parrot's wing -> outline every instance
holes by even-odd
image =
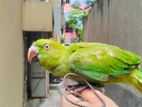
[[[121,50],[121,49],[117,47],[111,46],[107,45],[109,46],[102,46],[88,47],[84,46],[86,47],[81,46],[81,49],[77,48],[76,49],[72,54],[69,59],[69,62],[72,69],[77,73],[82,74],[82,75],[92,79],[98,80],[105,81],[107,80],[109,76],[118,76],[122,74],[127,74],[131,71],[129,70],[132,69],[136,67],[141,63],[141,58],[135,54],[125,50]]]

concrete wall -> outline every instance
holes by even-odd
[[[85,40],[90,41],[95,41],[108,43],[117,45],[121,47],[126,48],[130,50],[134,51],[138,53],[142,56],[142,50],[139,48],[137,48],[142,46],[142,11],[141,13],[142,7],[142,1],[140,0],[135,0],[137,1],[131,0],[125,0],[127,1],[121,0],[97,0],[97,1],[90,14],[86,23],[85,32]]]
[[[26,31],[40,31],[51,32],[53,31],[52,24],[53,26],[52,15],[52,3],[50,2],[40,2],[28,0],[25,0],[23,4],[23,30]]]
[[[5,0],[0,0],[0,59],[1,57],[0,62],[0,107],[22,107],[23,105],[23,45],[22,26],[22,0],[11,0],[13,1]]]
[[[51,0],[52,4],[53,16],[54,25],[53,32],[53,38],[58,41],[61,41],[59,40],[61,36],[61,27],[62,21],[61,16],[62,12],[61,7],[61,0]]]
[[[93,42],[91,41],[107,43],[116,45],[134,52],[142,56],[142,11],[142,0],[97,0],[92,10],[91,10],[86,22],[85,23],[85,36],[83,40]],[[119,86],[107,86],[106,91],[107,95],[109,96],[117,102],[120,106],[121,107],[142,107],[142,103],[140,102],[142,99],[142,95],[135,90],[127,86],[121,86],[117,85]],[[132,91],[127,91],[130,90]]]

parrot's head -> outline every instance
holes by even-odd
[[[41,66],[42,66],[48,69],[51,69],[59,64],[60,59],[64,50],[64,46],[52,40],[48,39],[40,39],[36,41],[32,43],[32,44],[28,51],[28,60],[30,63],[34,60],[32,59],[38,59],[39,62]]]

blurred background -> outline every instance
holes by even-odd
[[[69,45],[73,43],[80,42],[99,42],[111,44],[127,49],[138,54],[142,57],[142,49],[141,51],[142,43],[142,11],[142,0],[126,0],[128,1],[120,0],[14,0],[10,2],[9,0],[1,0],[0,3],[0,47],[1,51],[0,54],[1,58],[0,65],[0,85],[1,83],[0,92],[0,107],[60,107],[60,100],[61,94],[63,87],[56,88],[57,84],[61,82],[61,80],[44,71],[46,70],[35,63],[29,64],[27,61],[27,51],[30,46],[32,42],[40,38],[51,38],[65,45]],[[142,96],[137,90],[132,87],[125,85],[120,84],[116,85],[105,85],[106,95],[113,99],[120,107],[142,107]]]

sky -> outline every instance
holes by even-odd
[[[70,0],[71,5],[72,4],[76,2],[82,4],[82,3],[86,3],[87,0],[75,0]],[[95,0],[88,0],[89,1],[97,1]]]

